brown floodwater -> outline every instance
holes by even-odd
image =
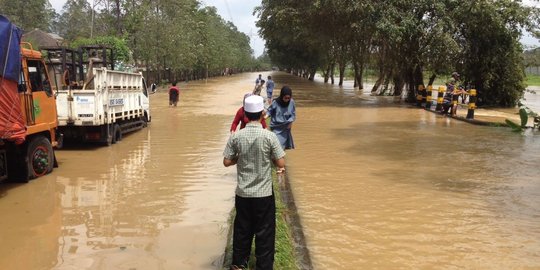
[[[540,269],[540,134],[529,132],[525,134],[513,133],[507,128],[480,127],[407,106],[394,106],[392,98],[374,97],[351,89],[350,85],[341,88],[308,83],[302,80],[276,75],[276,81],[290,80],[297,105],[297,119],[292,130],[297,149],[288,152],[289,176],[313,264],[315,269]]]
[[[516,134],[505,128],[479,127],[406,106],[397,106],[392,98],[376,97],[353,90],[349,83],[342,88],[313,82],[276,72],[274,78],[278,87],[291,84],[297,104],[298,119],[292,130],[297,149],[287,152],[288,174],[313,264],[315,269],[540,269],[540,136],[536,133]],[[178,108],[167,107],[167,95],[162,89],[151,96],[152,122],[148,128],[125,136],[121,142],[110,147],[71,146],[57,152],[60,167],[51,174],[24,184],[0,184],[0,269],[218,269],[221,263],[228,230],[227,220],[234,201],[235,169],[222,167],[222,153],[232,119],[241,102],[244,93],[252,90],[257,72],[181,84],[181,100]]]
[[[255,74],[246,75],[179,84],[182,91],[180,105],[176,108],[167,107],[168,97],[164,89],[151,96],[152,121],[148,128],[124,136],[122,141],[110,147],[76,145],[57,151],[59,166],[51,174],[24,184],[0,184],[0,269],[220,269],[228,232],[228,218],[234,202],[235,169],[222,167],[222,152],[229,133],[229,127],[236,111],[241,106],[243,94],[253,88]]]

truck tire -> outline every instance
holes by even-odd
[[[122,140],[122,132],[120,126],[118,124],[114,124],[113,128],[113,132],[112,137],[113,135],[112,141],[113,144],[117,142]]]
[[[148,126],[148,117],[145,113],[144,115],[141,119],[142,123],[142,127],[145,128]]]
[[[28,166],[26,161],[27,159],[27,146],[19,147],[11,143],[6,145],[6,148],[8,156],[7,162],[8,176],[8,180],[13,182],[26,183],[28,182]]]
[[[106,146],[110,146],[110,145],[115,143],[114,136],[114,127],[112,124],[105,127],[105,131],[102,132],[106,134],[105,136],[106,136],[105,140],[102,141],[102,145]]]
[[[46,137],[42,136],[39,136],[32,138],[28,145],[27,150],[28,179],[33,179],[44,175],[51,172],[53,170],[54,160],[54,155],[51,143]]]

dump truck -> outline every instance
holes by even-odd
[[[58,128],[55,94],[51,86],[46,65],[40,52],[33,49],[30,43],[21,43],[21,30],[0,14],[0,180],[12,180],[24,182],[51,172],[56,164],[54,149],[62,145],[62,135],[58,132]]]
[[[113,50],[108,47],[101,45],[82,46],[75,50],[59,47],[44,47],[40,49],[47,54],[46,60],[52,76],[56,80],[53,84],[57,94],[56,102],[58,112],[59,130],[64,135],[66,140],[77,142],[95,142],[107,145],[113,144],[121,140],[124,134],[146,127],[151,118],[149,100],[149,90],[142,73],[125,72],[114,70]]]

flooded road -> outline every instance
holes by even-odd
[[[540,136],[514,134],[508,129],[475,126],[406,106],[397,107],[391,99],[374,97],[352,90],[348,84],[343,88],[311,82],[282,73],[273,73],[278,89],[286,82],[291,85],[297,105],[298,120],[292,128],[297,149],[287,152],[288,172],[313,263],[316,269],[539,269],[540,263]],[[222,155],[230,124],[245,92],[252,91],[256,73],[180,84],[181,98],[179,108],[168,108],[166,92],[159,92],[151,96],[152,122],[148,128],[126,136],[121,142],[110,147],[77,146],[57,151],[60,166],[51,174],[25,184],[1,184],[0,190],[0,269],[218,269],[221,262],[228,230],[227,219],[234,202],[235,168],[222,168]]]
[[[540,136],[514,134],[508,129],[475,126],[410,107],[385,106],[383,100],[351,90],[311,84],[294,78],[292,84],[294,89],[298,119],[292,129],[297,149],[288,152],[289,174],[294,195],[315,269],[540,269]],[[276,75],[276,81],[287,79]]]
[[[255,75],[241,75],[233,78],[220,78],[218,83],[212,80],[183,83],[180,104],[178,108],[169,108],[167,93],[159,92],[151,96],[152,122],[148,128],[125,136],[121,142],[110,147],[76,146],[57,151],[59,166],[53,173],[26,184],[0,184],[0,269],[216,269],[220,266],[228,232],[227,221],[234,202],[235,169],[222,167],[222,152],[229,133],[229,126],[241,102],[244,92],[252,89]],[[225,90],[222,84],[228,84]]]

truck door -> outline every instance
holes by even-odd
[[[32,99],[32,106],[28,106],[30,107],[35,120],[35,124],[49,124],[52,126],[56,126],[56,104],[51,85],[45,65],[41,59],[26,59],[26,68],[28,76],[28,81],[27,83],[30,88]]]
[[[32,96],[32,92],[29,89],[29,81],[25,75],[26,74],[27,66],[23,65],[20,73],[18,87],[18,91],[21,96],[21,100],[23,111],[23,115],[25,122],[26,126],[31,126],[35,124],[34,104]]]
[[[149,122],[151,121],[150,109],[149,94],[146,82],[144,78],[142,78],[143,92],[141,96],[141,101],[143,109],[147,118],[146,121]]]

